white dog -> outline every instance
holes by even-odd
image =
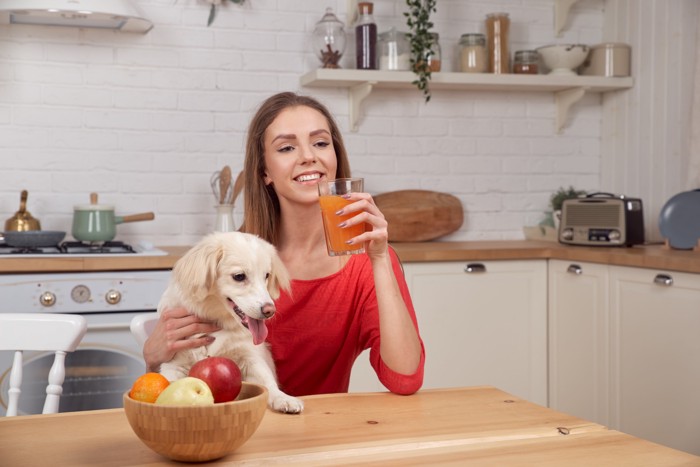
[[[208,356],[223,356],[234,360],[240,367],[243,380],[264,385],[268,391],[270,408],[279,412],[298,413],[303,410],[303,401],[283,393],[278,386],[273,359],[265,341],[268,329],[263,321],[273,316],[276,310],[273,300],[279,296],[280,289],[288,290],[289,284],[288,272],[271,244],[254,235],[236,232],[210,234],[185,254],[174,266],[171,280],[158,305],[158,311],[174,307],[184,307],[197,316],[218,323],[222,330],[212,333],[216,340],[209,346],[178,352],[170,362],[162,364],[160,371],[170,382],[185,377],[193,364]]]

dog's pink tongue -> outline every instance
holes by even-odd
[[[265,341],[268,334],[268,330],[263,320],[248,318],[248,327],[252,335],[255,346],[265,342]]]

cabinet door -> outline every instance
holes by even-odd
[[[406,277],[412,296],[426,352],[424,388],[488,385],[494,386],[518,396],[543,405],[547,404],[547,339],[546,282],[547,272],[545,260],[519,261],[408,263],[404,265]]]
[[[611,266],[611,309],[613,313],[611,324],[612,379],[611,384],[611,426],[624,432],[691,453],[700,454],[700,333],[700,275]]]
[[[549,401],[552,408],[605,425],[608,423],[608,405],[607,388],[609,383],[608,348],[608,266],[590,263],[550,260],[548,281],[549,307]]]

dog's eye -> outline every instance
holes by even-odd
[[[239,273],[232,275],[232,278],[237,282],[244,282],[246,279],[246,275],[243,273]]]

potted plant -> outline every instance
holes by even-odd
[[[218,10],[218,6],[223,2],[229,1],[236,4],[242,4],[246,0],[207,0],[211,5],[208,19],[207,26],[211,25],[216,17]]]
[[[434,24],[430,20],[430,14],[436,12],[436,0],[406,0],[409,11],[404,13],[409,31],[408,35],[411,51],[411,61],[412,68],[417,77],[412,83],[424,94],[426,103],[430,101],[431,95],[429,87],[429,81],[431,77],[431,69],[429,59],[433,54],[434,39],[430,31]]]
[[[586,191],[575,189],[572,185],[567,188],[561,187],[554,193],[550,197],[550,204],[551,210],[546,212],[546,218],[539,224],[557,228],[561,215],[561,211],[563,203],[566,199],[574,199],[587,195]]]

